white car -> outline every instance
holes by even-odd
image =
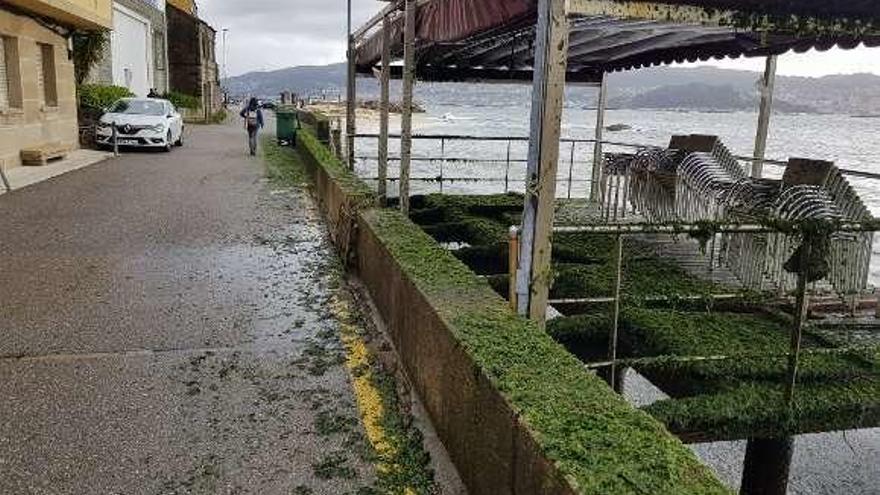
[[[108,108],[97,124],[96,139],[99,146],[113,147],[113,128],[115,123],[117,146],[134,147],[154,147],[170,151],[174,145],[183,146],[183,119],[172,103],[164,99],[146,98],[122,98]]]

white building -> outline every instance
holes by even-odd
[[[167,27],[165,15],[165,0],[113,0],[113,30],[110,36],[110,47],[105,52],[103,61],[94,68],[90,77],[90,83],[109,84],[126,87],[139,96],[146,96],[152,88],[161,93],[168,91],[167,36]]]

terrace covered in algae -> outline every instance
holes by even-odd
[[[766,179],[764,167],[777,55],[787,51],[880,45],[880,7],[873,2],[638,0],[437,0],[392,2],[381,14],[351,35],[347,162],[354,167],[356,138],[353,81],[355,72],[381,74],[383,105],[387,108],[389,78],[402,77],[404,94],[397,199],[388,200],[388,119],[383,111],[378,139],[378,193],[381,201],[397,208],[509,300],[511,311],[529,318],[620,393],[625,369],[635,369],[670,397],[643,408],[685,443],[748,439],[742,494],[785,494],[795,435],[880,426],[880,305],[868,283],[874,232],[880,227],[846,179],[849,172],[821,159],[792,159],[785,163],[782,178]],[[532,81],[533,89],[525,194],[466,196],[409,194],[412,155],[411,90],[415,81]],[[607,72],[677,62],[745,55],[767,57],[754,157],[735,157],[718,136],[670,136],[669,147],[636,147],[631,154],[604,154],[602,134]],[[596,84],[600,92],[589,196],[579,201],[559,200],[557,190],[561,118],[565,83]]]

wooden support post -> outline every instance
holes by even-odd
[[[509,300],[510,306],[513,311],[517,311],[517,293],[516,289],[517,283],[517,277],[519,257],[519,237],[517,227],[511,227],[509,233]]]
[[[551,273],[551,236],[554,216],[561,124],[567,61],[569,26],[566,11],[566,0],[539,0],[536,36],[535,64],[532,94],[531,124],[519,269],[517,281],[518,310],[520,314],[527,315],[543,328],[546,322],[546,313]]]
[[[748,440],[745,458],[740,495],[786,495],[791,462],[794,448],[794,438],[789,436],[784,438],[753,438]]]
[[[391,25],[389,18],[385,16],[382,22],[383,43],[380,82],[380,129],[378,147],[378,193],[380,204],[384,206],[386,202],[387,194],[388,145],[389,123],[389,95],[391,48],[391,39],[390,35]]]
[[[331,143],[331,148],[336,158],[340,160],[344,160],[342,147],[341,132],[340,128],[335,128],[330,131]]]
[[[400,151],[401,160],[400,165],[399,196],[400,209],[405,215],[409,215],[410,189],[410,175],[412,151],[412,113],[415,72],[415,46],[416,0],[406,0],[405,11],[404,50],[404,62],[402,88],[401,140]]]
[[[351,24],[351,0],[348,0],[348,39],[347,58],[348,62],[347,73],[347,90],[346,113],[346,164],[350,170],[354,170],[355,156],[356,113],[357,96],[356,91],[356,56],[355,39],[352,33]]]
[[[607,104],[607,76],[603,71],[599,88],[599,93],[597,103],[597,116],[595,132],[595,139],[593,157],[593,167],[591,179],[590,198],[591,202],[600,202],[602,196],[601,183],[603,176],[602,163],[603,165],[603,144],[605,120],[605,115]]]
[[[752,178],[761,178],[763,174],[763,168],[769,131],[769,127],[772,109],[775,87],[775,83],[777,67],[777,55],[772,55],[767,57],[766,62],[765,72],[762,79],[760,109],[754,152],[755,159],[752,165]]]

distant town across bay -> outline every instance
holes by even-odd
[[[759,98],[758,81],[760,74],[750,71],[722,69],[712,67],[682,68],[662,67],[612,74],[609,80],[610,108],[709,111],[749,111],[757,108]],[[840,114],[863,117],[880,116],[880,76],[871,74],[834,75],[817,78],[778,76],[774,111],[781,113]],[[291,90],[302,95],[344,95],[345,66],[341,64],[322,66],[302,66],[267,72],[254,72],[230,78],[223,82],[232,95],[276,98],[283,90]],[[466,99],[469,106],[520,105],[527,106],[529,102],[529,85],[471,85],[466,93],[456,89],[460,84],[417,84],[417,97],[426,100],[437,101]],[[595,106],[595,89],[570,87],[565,104],[572,106]],[[359,82],[359,98],[374,99],[378,93],[378,82],[371,78],[361,78]]]

